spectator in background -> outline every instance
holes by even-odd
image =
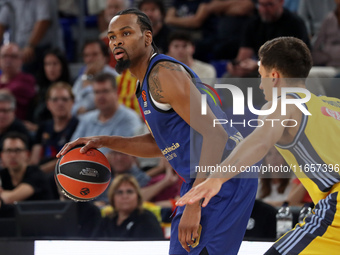
[[[6,5],[0,9],[0,41],[2,41],[4,32],[8,27],[14,34],[15,42],[17,43],[22,51],[22,55],[24,63],[23,70],[32,74],[35,76],[37,71],[42,64],[43,54],[46,49],[53,47],[62,48],[62,41],[61,30],[59,26],[57,8],[57,1],[53,0],[11,0],[10,3],[12,5],[14,13],[8,5]],[[15,17],[14,27],[11,27],[11,19]]]
[[[285,0],[284,3],[284,8],[285,8],[294,13],[297,13],[299,6],[300,0]]]
[[[189,67],[196,73],[200,74],[202,81],[212,85],[215,83],[216,75],[216,71],[214,67],[210,64],[194,59],[193,57],[195,50],[195,46],[193,41],[188,33],[180,32],[176,32],[170,35],[168,43],[169,47],[168,51],[168,55],[176,59],[185,64]]]
[[[103,73],[95,77],[93,84],[94,99],[97,110],[93,110],[81,116],[80,121],[76,129],[71,138],[72,141],[80,137],[87,136],[92,136],[98,134],[106,135],[133,136],[135,131],[141,124],[141,119],[135,112],[123,105],[119,104],[115,77],[107,73]],[[105,204],[107,197],[105,192],[95,200],[98,201],[104,201]],[[105,154],[109,152],[109,149],[105,148],[98,149]],[[97,205],[101,206],[102,202],[98,202]]]
[[[169,35],[172,31],[165,23],[164,21],[166,13],[165,8],[163,1],[159,0],[142,0],[138,5],[138,9],[139,9],[147,15],[151,21],[152,25],[153,33],[153,40],[158,48],[160,53],[166,54],[168,50],[167,48],[168,44],[167,40]]]
[[[137,128],[141,125],[141,121],[138,115],[133,111],[118,103],[118,97],[115,78],[113,75],[106,73],[102,73],[95,77],[93,81],[93,90],[96,109],[88,112],[82,116],[76,130],[72,136],[71,140],[74,140],[80,137],[91,136],[98,134],[112,136],[112,135],[127,136],[132,136]],[[106,148],[99,148],[104,154],[110,150]]]
[[[268,171],[263,173],[265,174],[259,179],[259,184],[258,188],[257,199],[260,199],[264,202],[273,206],[281,206],[286,199],[288,195],[291,190],[291,177],[290,173],[283,172],[282,170],[276,172],[270,171],[269,172],[270,166],[272,170],[273,168],[284,169],[280,166],[284,166],[289,169],[283,157],[279,153],[275,147],[272,147],[264,158],[262,164],[266,169],[262,168],[263,171]]]
[[[46,101],[47,109],[51,112],[52,118],[41,123],[35,136],[30,163],[34,165],[39,165],[40,169],[47,175],[53,194],[53,198],[58,199],[58,192],[54,178],[54,171],[57,160],[56,155],[65,143],[69,141],[78,124],[78,120],[77,117],[73,116],[71,112],[74,101],[74,97],[71,86],[67,83],[63,82],[57,82],[50,86],[46,94]]]
[[[129,174],[135,177],[141,189],[142,196],[144,201],[150,201],[155,202],[172,199],[179,195],[178,176],[174,172],[171,166],[166,161],[166,164],[162,158],[159,165],[153,168],[148,170],[146,173],[142,171],[136,163],[136,158],[133,156],[119,152],[114,151],[110,150],[106,155],[111,165],[114,174],[114,178],[122,174]]]
[[[2,72],[0,75],[0,90],[8,90],[13,94],[16,99],[16,109],[15,113],[16,117],[22,120],[28,119],[30,114],[29,115],[30,106],[32,106],[32,101],[36,93],[36,84],[35,79],[32,75],[23,73],[21,70],[22,66],[22,58],[20,50],[18,45],[14,43],[10,43],[2,46],[0,50],[0,67]]]
[[[106,10],[106,9],[108,6],[108,2],[112,0],[106,1],[108,0],[87,0],[86,3],[86,8],[87,12],[86,14],[91,16],[94,15],[96,16],[97,26],[100,33],[107,33],[107,31],[108,23],[105,16]],[[111,2],[113,3],[113,2],[117,3],[119,1],[115,1],[115,0]],[[112,8],[115,5],[111,5]],[[127,2],[129,1],[125,1],[123,2]]]
[[[312,52],[313,61],[313,65],[318,66],[340,67],[340,26],[339,28],[340,20],[340,0],[335,0],[336,4],[335,10],[330,12],[326,17],[322,23],[321,27],[316,37],[316,40]]]
[[[35,165],[39,165],[42,171],[46,173],[50,173],[54,170],[57,160],[55,156],[65,143],[69,141],[78,124],[78,119],[71,114],[74,98],[71,87],[68,83],[62,82],[57,82],[50,86],[47,92],[46,104],[48,109],[52,115],[52,119],[42,122],[39,126],[38,131],[35,137],[30,163]]]
[[[51,113],[46,106],[46,93],[48,89],[53,83],[60,82],[70,83],[70,73],[68,63],[66,58],[64,54],[60,50],[55,48],[47,51],[44,56],[43,62],[43,66],[40,71],[37,78],[38,88],[38,96],[35,107],[33,115],[33,123],[26,121],[25,124],[28,129],[33,133],[36,132],[40,123],[47,120],[52,119]]]
[[[107,73],[113,75],[115,78],[118,74],[113,68],[108,65],[109,53],[109,49],[105,43],[99,39],[88,41],[84,44],[82,52],[85,65],[84,70],[80,76],[76,80],[73,86],[73,93],[75,96],[75,103],[72,111],[74,115],[79,115],[94,109],[95,108],[94,101],[93,89],[92,85],[94,76],[103,73]]]
[[[190,15],[181,17],[174,17],[168,14],[167,21],[171,24],[177,25],[181,27],[196,28],[204,26],[205,22],[213,20],[213,17],[217,17],[217,22],[212,24],[217,28],[211,29],[216,32],[197,40],[195,57],[207,62],[212,59],[231,59],[235,58],[239,48],[242,29],[248,19],[254,12],[254,3],[250,0],[225,0],[219,1],[213,0],[211,1],[201,1],[194,15]],[[209,47],[209,53],[205,50]]]
[[[8,204],[12,204],[16,201],[31,200],[44,200],[51,199],[49,187],[44,175],[37,166],[28,166],[30,153],[28,139],[25,135],[18,133],[8,133],[1,141],[1,158],[4,169],[0,170],[0,177],[2,182],[2,186],[0,189],[0,194],[1,200]]]
[[[216,22],[212,17],[205,19],[204,18],[204,22],[197,23],[197,20],[191,19],[196,13],[200,13],[204,9],[200,8],[200,4],[209,2],[209,0],[174,0],[172,6],[167,11],[165,19],[165,23],[178,29],[186,29],[188,33],[192,31],[188,30],[194,28],[198,30],[197,37],[201,38],[206,37],[213,34]]]
[[[15,97],[9,92],[0,92],[0,141],[8,132],[15,131],[21,133],[26,136],[29,137],[29,143],[31,147],[31,139],[29,131],[26,128],[22,122],[15,116],[16,102]]]
[[[109,217],[104,218],[95,235],[97,237],[116,238],[120,238],[124,239],[128,238],[149,239],[163,239],[164,237],[161,227],[156,217],[149,211],[142,208],[143,200],[139,186],[135,178],[129,175],[124,174],[115,178],[109,188],[108,195],[109,201],[113,209],[113,214]]]
[[[58,11],[59,17],[66,17],[75,16],[79,15],[79,5],[77,0],[58,0]]]
[[[296,37],[302,40],[310,47],[309,39],[305,25],[301,18],[287,10],[283,8],[284,0],[258,0],[258,11],[259,15],[253,17],[245,27],[243,36],[241,40],[241,46],[238,52],[236,59],[227,63],[227,73],[228,77],[258,77],[257,64],[257,53],[261,45],[265,43],[268,40],[283,36],[291,36]]]
[[[309,36],[312,40],[312,46],[313,44],[316,36],[320,30],[322,22],[325,19],[329,12],[333,11],[336,7],[334,0],[298,0],[300,1],[297,14],[302,18],[305,23],[308,33]]]

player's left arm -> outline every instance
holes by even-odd
[[[213,166],[220,163],[222,159],[222,155],[226,143],[228,139],[228,135],[220,124],[213,128],[213,120],[216,118],[208,106],[207,115],[201,115],[201,94],[196,87],[188,73],[181,65],[170,62],[160,62],[153,69],[149,77],[150,92],[155,100],[161,103],[169,103],[178,115],[194,129],[202,135],[203,139],[199,166]],[[192,238],[199,237],[197,232],[199,225],[201,208],[198,202],[185,208],[179,228],[179,240],[184,248],[189,251],[187,244],[192,244]],[[206,173],[198,173],[193,185],[194,187],[206,179]]]

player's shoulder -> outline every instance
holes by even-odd
[[[152,68],[150,72],[150,73],[154,75],[160,73],[169,73],[167,72],[173,73],[174,71],[177,72],[181,72],[185,71],[184,67],[179,63],[164,59],[165,60],[158,61]]]

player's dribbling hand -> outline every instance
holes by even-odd
[[[194,205],[189,205],[184,209],[178,228],[178,237],[179,241],[184,249],[189,252],[190,252],[190,250],[189,246],[193,245],[195,239],[197,239],[199,234],[198,233],[201,216],[201,210],[200,205],[196,204]]]
[[[178,206],[183,206],[187,204],[193,204],[198,201],[199,201],[203,198],[205,199],[204,200],[202,204],[202,207],[204,207],[209,203],[210,199],[216,195],[220,190],[222,185],[222,183],[221,179],[217,178],[209,178],[200,184],[194,187],[187,193],[176,202],[177,207]]]
[[[81,153],[85,153],[91,148],[99,148],[103,147],[103,137],[99,136],[96,136],[92,137],[87,137],[79,138],[71,142],[65,144],[63,147],[56,156],[58,158],[64,155],[71,149],[79,145],[84,145],[80,150]]]

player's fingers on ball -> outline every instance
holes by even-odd
[[[58,158],[66,153],[65,151],[68,146],[68,144],[67,142],[59,152],[57,155]]]

